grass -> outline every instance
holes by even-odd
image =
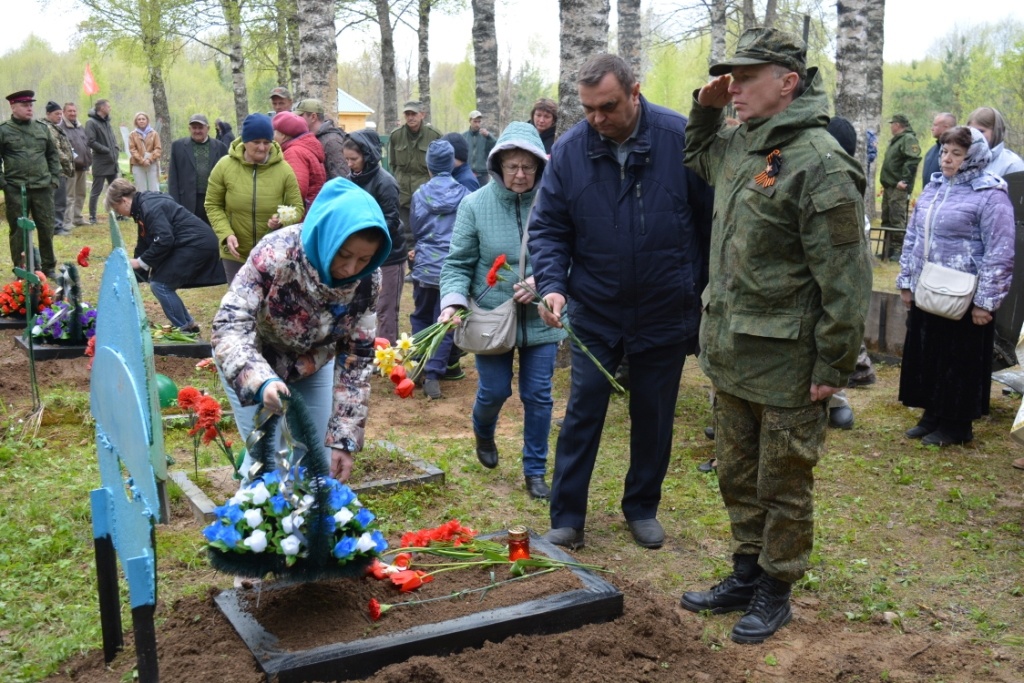
[[[1019,402],[994,390],[991,416],[976,422],[974,445],[939,450],[908,441],[901,435],[917,418],[896,401],[899,368],[879,365],[879,384],[850,392],[858,427],[829,433],[828,450],[816,470],[816,536],[811,569],[796,588],[797,599],[813,599],[822,618],[838,616],[855,625],[893,612],[893,630],[952,634],[1024,656],[1024,536],[1020,517],[1024,504],[1024,479],[1008,465],[1019,453],[1007,435]],[[38,680],[55,671],[71,655],[100,647],[88,492],[99,482],[86,389],[59,385],[42,392],[48,416],[34,439],[17,428],[26,411],[25,401],[6,396],[0,416],[0,596],[0,680],[18,683]],[[687,361],[678,402],[675,441],[660,514],[670,542],[661,552],[644,551],[630,542],[619,508],[629,443],[627,400],[613,396],[591,489],[587,548],[580,553],[582,561],[602,563],[630,578],[649,582],[669,596],[719,581],[729,570],[729,526],[714,476],[698,475],[694,466],[713,455],[713,444],[702,435],[711,418],[706,381],[692,358]],[[388,535],[454,518],[487,532],[523,522],[537,531],[548,528],[547,506],[523,496],[517,458],[518,425],[498,438],[504,459],[498,469],[486,472],[476,461],[471,433],[451,437],[432,422],[428,403],[401,403],[402,410],[423,410],[422,419],[389,429],[387,438],[447,471],[447,484],[368,495],[363,501],[377,513]],[[229,579],[208,569],[196,525],[180,524],[157,529],[160,603],[230,585]],[[82,271],[86,297],[96,294],[108,238],[105,225],[81,229],[57,242],[60,259],[69,260],[85,243],[93,247],[94,265]],[[183,297],[206,332],[224,288],[184,290]],[[191,453],[191,441],[180,424],[165,429],[166,450]],[[728,624],[708,619],[702,639],[712,650],[728,638]],[[179,379],[223,396],[215,377],[198,373]],[[568,387],[568,372],[558,369],[553,386],[558,406],[564,405]],[[876,285],[891,289],[895,263],[876,268]],[[158,307],[144,288],[150,319],[164,321]],[[120,223],[131,246],[133,224]],[[218,458],[208,446],[201,451],[215,465]],[[131,617],[123,594],[123,619],[127,627]],[[192,469],[189,456],[178,467]]]

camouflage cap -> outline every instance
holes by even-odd
[[[801,40],[793,34],[773,28],[752,28],[745,31],[740,37],[735,54],[732,59],[714,64],[709,70],[710,75],[719,76],[730,73],[734,67],[772,63],[783,66],[799,74],[802,78],[806,76],[806,48]]]
[[[411,100],[406,102],[403,109],[403,113],[411,112],[418,113],[423,113],[423,104],[419,101]]]
[[[902,114],[894,114],[891,118],[889,122],[892,123],[897,123],[906,127],[910,125],[908,117]]]
[[[291,100],[291,96],[288,90],[284,87],[279,86],[272,89],[268,98],[273,99],[274,97],[278,97]]]
[[[294,109],[295,112],[302,113],[325,114],[324,107],[321,101],[317,99],[309,98],[301,101]]]

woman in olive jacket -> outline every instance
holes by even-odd
[[[253,246],[268,233],[284,225],[301,221],[304,214],[304,203],[294,171],[284,160],[280,145],[273,141],[273,128],[269,117],[263,114],[251,114],[243,121],[241,136],[233,141],[228,154],[219,160],[210,175],[205,203],[206,212],[220,244],[222,261],[229,284],[247,258]],[[282,221],[277,211],[282,205],[295,209],[295,215]]]

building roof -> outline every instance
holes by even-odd
[[[338,98],[337,108],[339,113],[356,113],[373,114],[374,110],[366,105],[343,90],[339,88],[337,91],[337,100]]]

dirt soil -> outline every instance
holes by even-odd
[[[378,683],[475,683],[505,681],[557,681],[564,683],[607,681],[791,682],[852,681],[953,682],[1024,681],[1024,663],[1011,660],[1009,655],[958,637],[924,631],[900,635],[881,620],[874,623],[849,622],[840,615],[825,620],[816,599],[795,599],[793,622],[764,645],[742,646],[727,641],[728,630],[737,616],[706,619],[678,608],[678,596],[654,590],[648,582],[619,573],[608,577],[624,594],[624,615],[612,622],[585,626],[572,632],[551,635],[517,636],[448,656],[418,657],[382,669],[369,680]],[[251,654],[213,603],[213,593],[158,605],[158,659],[163,683],[257,683],[263,679]],[[70,658],[50,682],[115,683],[130,679],[136,662],[131,631],[126,633],[126,648],[108,668],[99,650]],[[470,429],[467,417],[476,385],[470,362],[466,363],[467,381],[444,383],[446,398],[431,410],[429,420],[435,433],[462,434]],[[13,331],[0,333],[0,397],[29,396],[29,384],[23,355],[13,347]],[[38,363],[37,371],[41,388],[65,384],[84,389],[89,385],[84,359]],[[189,378],[196,360],[156,357],[156,370],[177,379]],[[416,410],[391,412],[390,425],[425,420]],[[502,427],[513,430],[519,405],[511,400]],[[375,386],[374,402],[384,400],[385,382]],[[174,524],[193,524],[184,510]],[[364,619],[358,627],[372,632]],[[382,434],[368,434],[369,438],[387,438]]]

